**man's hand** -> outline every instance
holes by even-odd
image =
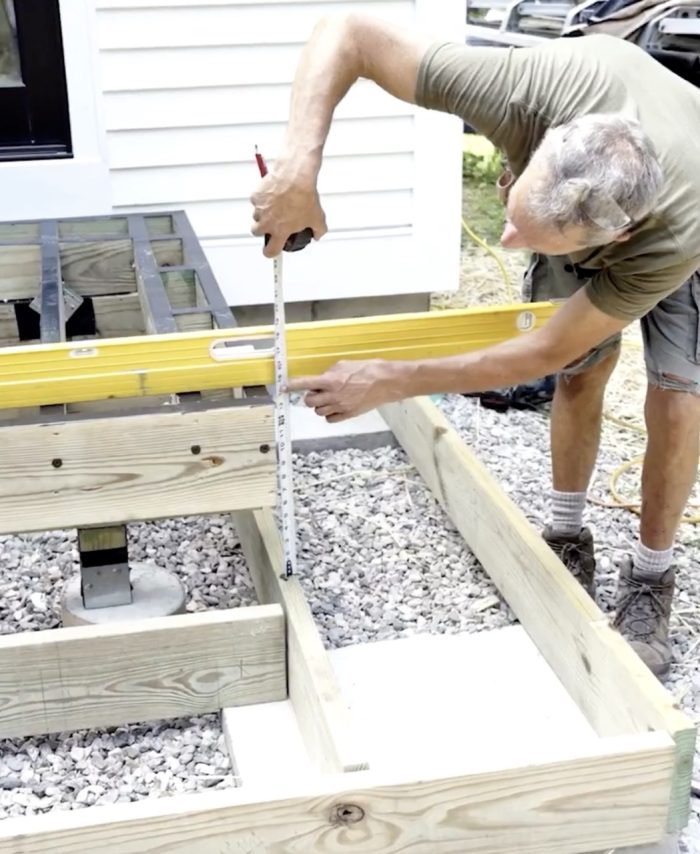
[[[382,360],[354,361],[339,361],[322,375],[289,380],[286,391],[299,391],[308,390],[304,400],[307,406],[314,408],[317,414],[332,423],[345,420],[376,408],[388,402],[399,399],[396,366]]]
[[[309,227],[313,230],[315,240],[319,240],[327,231],[325,215],[321,207],[316,186],[316,169],[305,167],[278,160],[250,198],[254,207],[252,233],[256,236],[270,235],[269,241],[263,252],[268,257],[274,257],[280,254],[288,237]]]

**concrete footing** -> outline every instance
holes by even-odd
[[[169,570],[151,565],[137,563],[130,566],[130,575],[133,592],[133,600],[131,604],[110,607],[85,609],[81,593],[81,579],[79,574],[72,577],[66,584],[62,601],[62,623],[64,627],[84,625],[103,625],[122,621],[165,616],[182,613],[186,610],[186,589],[179,577]]]

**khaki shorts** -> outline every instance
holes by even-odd
[[[645,361],[649,383],[659,388],[700,394],[700,270],[674,292],[659,303],[640,320],[644,344]],[[566,299],[587,283],[587,279],[563,258],[533,255],[523,282],[523,297],[525,301],[540,301]],[[621,336],[617,333],[562,370],[562,375],[571,376],[585,371],[619,348]]]

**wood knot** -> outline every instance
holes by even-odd
[[[220,456],[207,456],[202,458],[202,461],[209,464],[212,467],[216,467],[221,466],[224,462],[224,458]]]
[[[365,812],[359,805],[343,803],[333,806],[331,813],[331,823],[335,825],[342,825],[346,826],[358,823],[363,820],[365,816]]]

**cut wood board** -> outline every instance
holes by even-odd
[[[600,736],[656,730],[672,734],[676,744],[675,785],[669,805],[668,832],[680,830],[687,822],[696,729],[690,720],[676,708],[674,701],[575,580],[482,463],[473,454],[441,412],[426,398],[416,398],[381,407],[380,411],[423,478],[467,542],[549,664]]]
[[[232,517],[260,602],[275,602],[282,606],[287,619],[288,691],[309,752],[316,766],[329,773],[355,771],[367,767],[362,744],[357,740],[352,719],[348,712],[347,702],[340,692],[298,578],[282,578],[283,558],[282,544],[272,510],[241,510],[233,513]]]
[[[99,626],[58,629],[0,637],[0,738],[118,725],[216,711],[231,704],[280,700],[286,697],[286,667],[284,617],[278,605],[254,607],[157,618]]]
[[[263,405],[233,405],[191,412],[166,410],[142,415],[85,418],[42,424],[0,427],[0,445],[13,451],[0,457],[0,533],[17,533],[35,530],[112,524],[183,515],[212,513],[248,506],[269,506],[275,503],[274,430],[271,407]]]
[[[473,764],[469,773],[449,765],[442,777],[433,779],[416,770],[410,779],[381,776],[365,771],[290,784],[287,780],[268,779],[264,786],[239,787],[229,791],[168,798],[33,817],[30,832],[25,819],[0,822],[0,854],[179,854],[406,854],[579,854],[612,845],[647,842],[661,837],[673,763],[673,742],[661,732],[599,740],[594,749],[573,743],[555,759],[519,766],[503,763],[502,756]]]

